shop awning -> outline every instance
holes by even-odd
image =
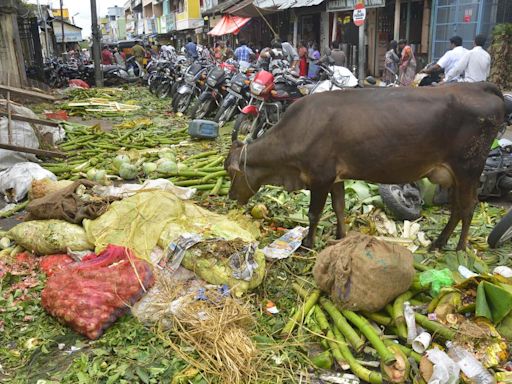
[[[282,10],[292,8],[304,7],[315,6],[320,4],[325,0],[259,0],[255,0],[254,3],[257,7],[265,9],[275,9]]]
[[[242,0],[227,0],[217,4],[217,5],[203,11],[202,14],[204,16],[208,16],[216,14],[220,14],[222,13],[228,8],[240,2]]]
[[[250,17],[246,18],[232,15],[224,15],[217,25],[207,34],[215,36],[220,36],[228,34],[238,34],[240,30],[250,19]]]
[[[243,0],[236,4],[225,10],[225,13],[243,17],[256,17],[264,15],[273,13],[277,11],[277,9],[262,9],[254,4],[253,3],[254,0]]]

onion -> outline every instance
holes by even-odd
[[[251,216],[256,219],[261,219],[266,218],[268,214],[268,210],[266,206],[265,205],[260,203],[261,204],[256,204],[251,210]]]

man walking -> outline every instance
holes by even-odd
[[[491,58],[489,54],[485,51],[483,47],[486,41],[486,37],[482,35],[476,35],[474,42],[474,48],[466,53],[459,61],[446,75],[444,81],[447,82],[453,81],[456,79],[461,79],[458,81],[469,82],[477,82],[486,81],[486,80],[490,73]]]
[[[194,42],[193,41],[191,37],[188,37],[187,40],[188,41],[186,45],[185,44],[185,49],[186,55],[194,60],[197,60],[199,56],[198,54],[197,47],[196,43]]]
[[[246,68],[250,66],[250,62],[251,58],[254,54],[254,52],[248,47],[244,41],[240,41],[240,46],[235,50],[234,54],[239,63],[241,68]]]

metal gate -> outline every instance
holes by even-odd
[[[498,5],[499,0],[433,0],[432,31],[432,35],[430,55],[432,61],[440,58],[450,47],[449,38],[457,34],[462,37],[464,47],[469,48],[473,46],[474,37],[478,34],[482,33],[488,36],[496,22]]]

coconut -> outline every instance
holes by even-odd
[[[268,214],[268,210],[266,206],[265,205],[260,203],[261,204],[256,204],[251,210],[251,216],[256,219],[261,219],[266,218]]]

